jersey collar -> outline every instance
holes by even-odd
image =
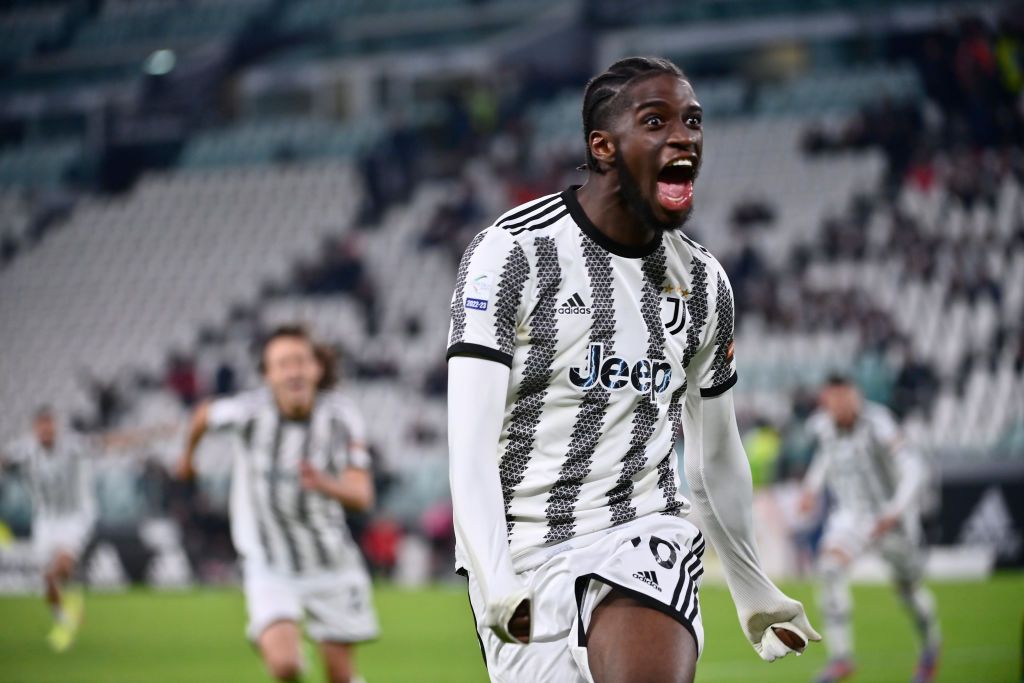
[[[562,192],[562,198],[568,209],[570,215],[583,233],[608,252],[626,258],[642,258],[653,254],[661,243],[661,233],[645,245],[637,246],[624,245],[611,239],[599,231],[584,211],[577,198],[576,191],[582,186],[574,184]]]

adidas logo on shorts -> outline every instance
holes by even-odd
[[[577,292],[560,306],[556,312],[559,314],[578,314],[591,315],[591,308],[585,305],[584,301],[578,292]]]
[[[656,572],[651,570],[636,571],[633,576],[637,579],[655,588],[661,593],[662,588],[660,587]]]

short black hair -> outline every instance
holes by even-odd
[[[825,386],[831,388],[853,386],[854,382],[850,376],[840,372],[832,372],[826,379]]]
[[[619,94],[632,83],[653,76],[665,74],[672,75],[685,80],[686,76],[680,68],[668,59],[657,57],[627,57],[617,61],[604,72],[594,77],[587,83],[584,93],[582,112],[583,129],[586,148],[586,168],[597,173],[604,173],[597,161],[592,155],[589,144],[589,135],[593,130],[605,127],[613,116],[621,111],[621,103],[618,99]]]

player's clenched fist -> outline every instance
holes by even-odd
[[[531,636],[532,614],[532,603],[527,590],[523,589],[487,604],[484,613],[484,625],[490,628],[501,641],[508,643],[529,643]]]

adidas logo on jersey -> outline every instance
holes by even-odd
[[[578,292],[577,292],[559,307],[556,311],[559,314],[567,315],[570,314],[580,314],[587,315],[591,314],[591,308],[587,306]]]
[[[660,592],[662,591],[655,571],[651,570],[643,570],[634,573],[633,577],[655,588]]]

